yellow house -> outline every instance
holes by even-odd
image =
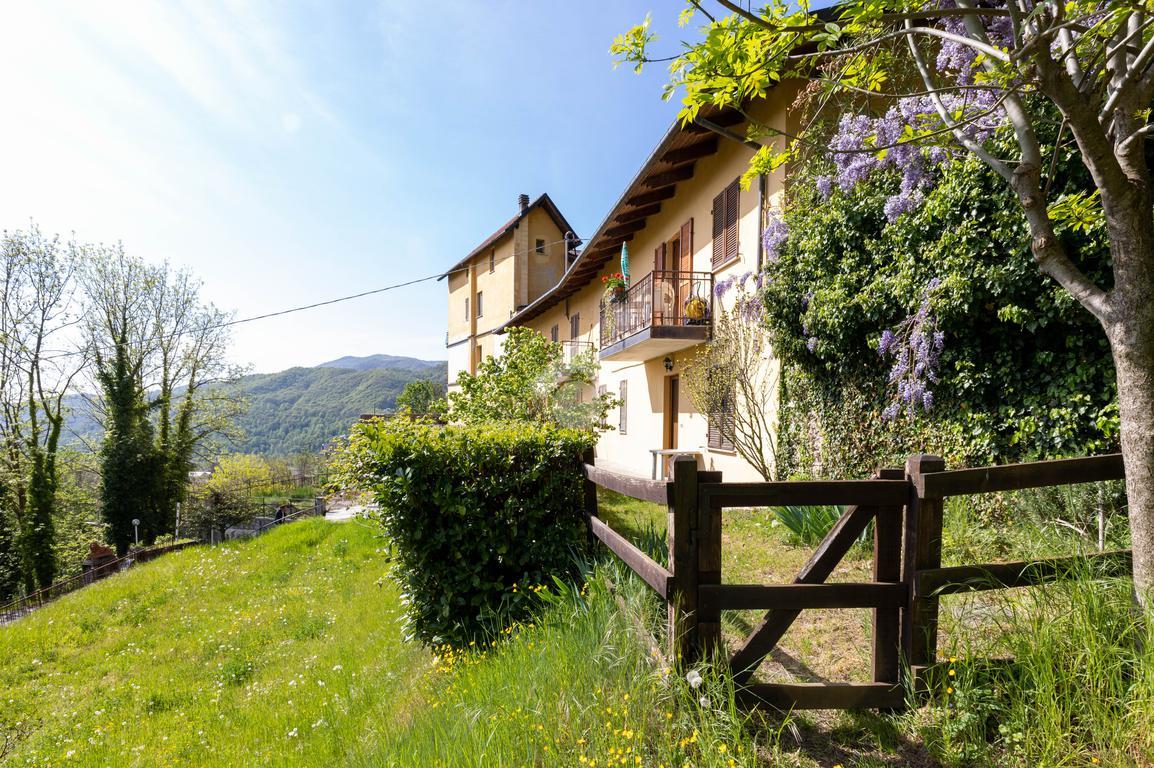
[[[621,473],[659,477],[667,473],[672,457],[682,453],[695,456],[704,468],[722,470],[727,480],[761,479],[752,466],[738,455],[716,427],[718,420],[732,415],[697,413],[681,381],[682,370],[711,335],[713,317],[731,298],[715,296],[714,287],[721,281],[759,270],[763,259],[762,237],[767,215],[775,208],[782,190],[784,171],[756,180],[746,191],[738,184],[756,149],[744,139],[747,117],[785,132],[796,89],[782,87],[768,99],[749,106],[745,112],[711,110],[690,125],[675,124],[660,141],[582,251],[555,284],[499,325],[497,331],[514,325],[530,327],[566,345],[595,347],[600,361],[598,391],[615,393],[622,403],[609,420],[614,429],[603,433],[597,447],[597,464]],[[630,250],[629,288],[620,301],[606,302],[603,277],[620,271],[622,244]],[[775,366],[767,351],[767,368]]]
[[[567,221],[546,193],[530,203],[527,195],[521,194],[518,200],[518,212],[445,273],[448,284],[448,318],[446,344],[448,351],[448,387],[455,387],[460,370],[475,374],[477,365],[486,355],[499,355],[501,337],[494,334],[495,329],[507,322],[519,310],[531,304],[556,285],[574,258],[572,254],[579,243]]]

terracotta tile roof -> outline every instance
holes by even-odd
[[[453,272],[467,265],[469,261],[491,247],[505,236],[511,233],[514,227],[533,210],[538,207],[543,207],[554,222],[563,233],[574,231],[547,193],[543,193],[524,210],[509,220],[483,241],[468,254],[447,270],[439,279],[443,279]]]

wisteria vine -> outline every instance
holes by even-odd
[[[934,278],[926,285],[918,310],[892,330],[888,329],[882,333],[878,343],[878,355],[893,360],[887,381],[896,388],[892,400],[883,411],[883,417],[892,420],[904,411],[912,418],[919,409],[928,412],[933,406],[933,393],[930,387],[938,382],[937,372],[945,341],[944,333],[939,330],[937,318],[932,312],[931,300],[933,295],[942,285],[938,278]]]

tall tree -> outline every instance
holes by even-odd
[[[755,11],[733,0],[717,0],[712,14],[703,0],[689,0],[680,20],[685,24],[697,13],[708,19],[706,34],[673,57],[668,94],[684,94],[683,119],[693,120],[707,104],[739,109],[788,81],[811,81],[819,103],[790,134],[759,125],[744,138],[762,143],[746,179],[817,150],[839,159],[841,171],[833,182],[848,185],[882,167],[903,174],[903,192],[887,204],[887,214],[898,215],[916,204],[928,170],[957,152],[971,153],[997,172],[1015,193],[1031,235],[1035,263],[1097,319],[1110,343],[1115,365],[1134,561],[1134,583],[1139,600],[1154,604],[1154,190],[1146,141],[1154,132],[1150,119],[1154,90],[1154,14],[1148,3],[1047,0],[849,2],[821,13],[779,2]],[[1067,149],[1072,141],[1096,188],[1092,195],[1056,197],[1051,192],[1055,153]],[[1085,220],[1100,220],[1108,235],[1108,252],[1071,253],[1061,235],[1064,228]],[[654,39],[645,23],[615,40],[614,52],[639,67],[652,59],[648,50]],[[1061,137],[1048,153],[1037,136],[1048,105],[1059,113]],[[1012,137],[1012,152],[991,152],[991,140],[1000,131]],[[829,108],[842,112],[832,142],[824,118]],[[1094,271],[1109,276],[1099,283],[1088,276]]]
[[[155,448],[144,382],[144,373],[149,357],[142,352],[152,346],[148,296],[156,281],[156,272],[142,262],[130,258],[119,247],[96,249],[84,272],[88,342],[93,356],[96,380],[100,390],[100,412],[104,433],[100,449],[102,510],[116,548],[122,555],[134,540],[133,518],[143,521],[145,537],[153,533],[152,523],[158,516],[156,512],[160,463]]]
[[[75,243],[63,243],[57,238],[46,238],[35,228],[4,234],[2,248],[3,305],[0,309],[0,328],[3,359],[0,363],[0,395],[2,399],[6,498],[12,506],[10,512],[16,522],[26,589],[50,585],[56,574],[53,522],[58,486],[57,453],[64,420],[64,397],[83,364],[83,355],[68,348],[67,331],[75,325],[74,292],[79,250]]]
[[[192,468],[197,447],[214,436],[231,436],[235,434],[234,419],[243,409],[243,401],[236,397],[212,391],[209,385],[235,379],[240,371],[227,363],[226,355],[229,339],[227,314],[210,305],[203,304],[199,294],[200,285],[187,272],[170,270],[166,265],[158,268],[158,278],[148,295],[155,342],[152,375],[147,378],[153,382],[157,455],[161,464],[157,505],[158,527],[166,532],[174,525],[177,505],[185,500],[188,473]]]
[[[176,505],[183,500],[195,452],[213,438],[229,434],[241,401],[212,389],[210,385],[236,377],[236,370],[227,363],[227,315],[200,300],[199,285],[187,273],[170,269],[167,265],[150,265],[115,248],[94,253],[83,277],[89,306],[87,332],[102,396],[98,413],[106,430],[101,450],[104,508],[116,545],[123,550],[132,539],[131,519],[141,519],[141,537],[147,542],[174,529]]]

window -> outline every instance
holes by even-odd
[[[495,270],[495,249],[492,249],[489,258],[489,272],[494,274]]]
[[[731,437],[733,433],[734,426],[733,397],[726,397],[719,409],[710,415],[708,422],[708,445],[711,449],[727,451],[734,451],[734,445]]]
[[[554,324],[551,328],[550,334],[552,342],[557,343],[559,340],[559,324]]]
[[[465,297],[464,310],[465,308],[465,319],[467,322],[470,318],[470,301],[469,297]]]
[[[578,339],[580,332],[580,316],[578,312],[570,316],[570,338],[574,340]]]
[[[618,430],[621,435],[627,434],[627,381],[622,380],[619,385],[619,421]]]
[[[483,292],[478,292],[476,298],[476,314],[478,318],[483,317]]]
[[[541,255],[545,255],[545,240],[538,238],[535,242],[535,248],[536,254]]]
[[[738,256],[739,182],[736,180],[713,199],[712,216],[712,232],[713,236],[712,255],[712,266],[715,270],[726,264]]]

